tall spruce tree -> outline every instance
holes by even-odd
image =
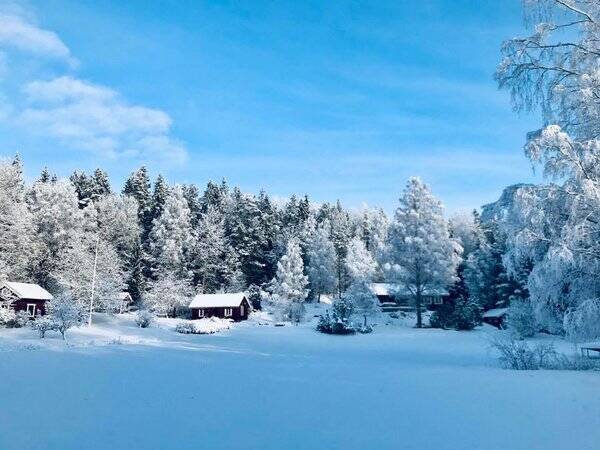
[[[448,225],[444,218],[442,205],[433,195],[428,186],[415,177],[410,179],[400,200],[390,232],[390,254],[392,264],[390,274],[393,280],[398,282],[412,293],[417,313],[417,327],[422,328],[423,295],[430,291],[449,288],[456,278],[456,270],[460,260],[460,244],[450,237]]]

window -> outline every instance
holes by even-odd
[[[227,317],[231,317],[232,315],[232,308],[225,308],[224,312],[224,316]]]
[[[204,309],[199,309],[198,312],[198,317],[201,318],[205,316],[205,314]]]
[[[244,314],[244,307],[243,303],[240,307],[240,315],[243,316]]]
[[[434,299],[435,304],[438,305],[442,305],[443,303],[443,298],[440,296],[436,296]]]
[[[34,304],[27,304],[27,311],[31,316],[35,316],[36,310],[36,305]]]

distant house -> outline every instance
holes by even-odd
[[[130,311],[132,306],[133,306],[133,301],[132,296],[128,293],[130,292],[122,291],[124,292],[120,292],[118,296],[120,301],[119,306],[119,313],[129,312]]]
[[[483,313],[482,318],[483,322],[491,325],[497,327],[495,328],[504,329],[508,312],[508,308],[495,308],[487,311]]]
[[[211,317],[228,318],[236,321],[247,320],[250,310],[250,305],[244,293],[225,293],[221,294],[197,294],[189,305],[191,311],[192,319],[198,319]]]
[[[15,312],[24,311],[28,312],[31,316],[46,315],[46,303],[54,298],[50,293],[40,286],[36,284],[5,281],[0,284],[0,307],[8,307],[13,308]]]
[[[395,311],[396,310],[414,310],[414,294],[401,285],[393,283],[371,283],[371,290],[378,299],[383,310]],[[444,290],[429,290],[424,292],[422,296],[423,306],[433,310],[444,304],[448,297],[448,292]]]

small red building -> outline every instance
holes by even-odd
[[[250,311],[250,305],[244,293],[225,293],[221,294],[197,294],[189,305],[192,320],[212,317],[217,317],[239,321],[247,319]]]
[[[46,315],[46,302],[52,300],[53,296],[47,291],[37,284],[13,282],[6,281],[0,284],[0,307],[8,307],[13,308],[15,312],[26,311],[32,316],[42,315]]]

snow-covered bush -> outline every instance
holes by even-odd
[[[328,334],[339,334],[343,335],[350,334],[354,334],[356,330],[351,321],[351,318],[354,312],[352,304],[345,299],[341,298],[336,300],[333,305],[331,311],[331,315],[328,310],[326,314],[320,317],[317,327],[317,331]]]
[[[192,321],[182,321],[177,324],[175,328],[175,331],[182,334],[213,334],[230,328],[232,321],[229,319],[222,319],[214,317]]]
[[[532,306],[529,300],[525,299],[513,299],[509,308],[507,316],[507,327],[514,335],[520,339],[534,336],[538,329]]]
[[[555,362],[557,358],[557,352],[552,344],[541,344],[531,347],[525,342],[516,340],[512,338],[506,339],[496,339],[491,342],[491,345],[500,355],[499,359],[503,367],[516,370],[537,370],[543,368],[553,368]]]
[[[196,333],[196,329],[193,323],[188,321],[182,321],[176,324],[175,330],[177,333],[186,334],[194,334]]]
[[[24,311],[19,311],[14,314],[13,319],[8,321],[6,324],[7,327],[12,328],[20,328],[25,327],[29,324],[31,320],[31,316],[28,312]]]
[[[453,320],[453,327],[457,330],[471,330],[482,323],[481,309],[479,305],[466,299],[458,299],[454,307]]]
[[[531,346],[524,341],[511,338],[499,338],[491,341],[491,345],[499,354],[499,360],[504,368],[516,370],[537,370],[541,369],[552,370],[600,370],[600,361],[581,357],[577,355],[569,356],[557,352],[552,343],[542,343]]]
[[[154,317],[152,313],[147,310],[139,310],[136,314],[135,318],[135,322],[138,327],[143,328],[149,328],[152,323],[154,319]]]
[[[372,333],[373,329],[374,328],[370,325],[366,324],[362,324],[355,327],[356,332],[360,333],[361,334],[367,334]]]
[[[57,325],[51,317],[47,316],[37,318],[31,322],[31,328],[38,332],[40,339],[44,339],[46,331],[55,331],[58,329]]]
[[[471,330],[482,323],[480,306],[475,302],[461,298],[454,303],[446,303],[442,305],[435,311],[431,315],[429,320],[431,328],[436,328],[462,330]]]
[[[11,307],[7,307],[1,306],[0,309],[0,325],[9,326],[10,323],[14,322],[16,316],[14,311]]]

